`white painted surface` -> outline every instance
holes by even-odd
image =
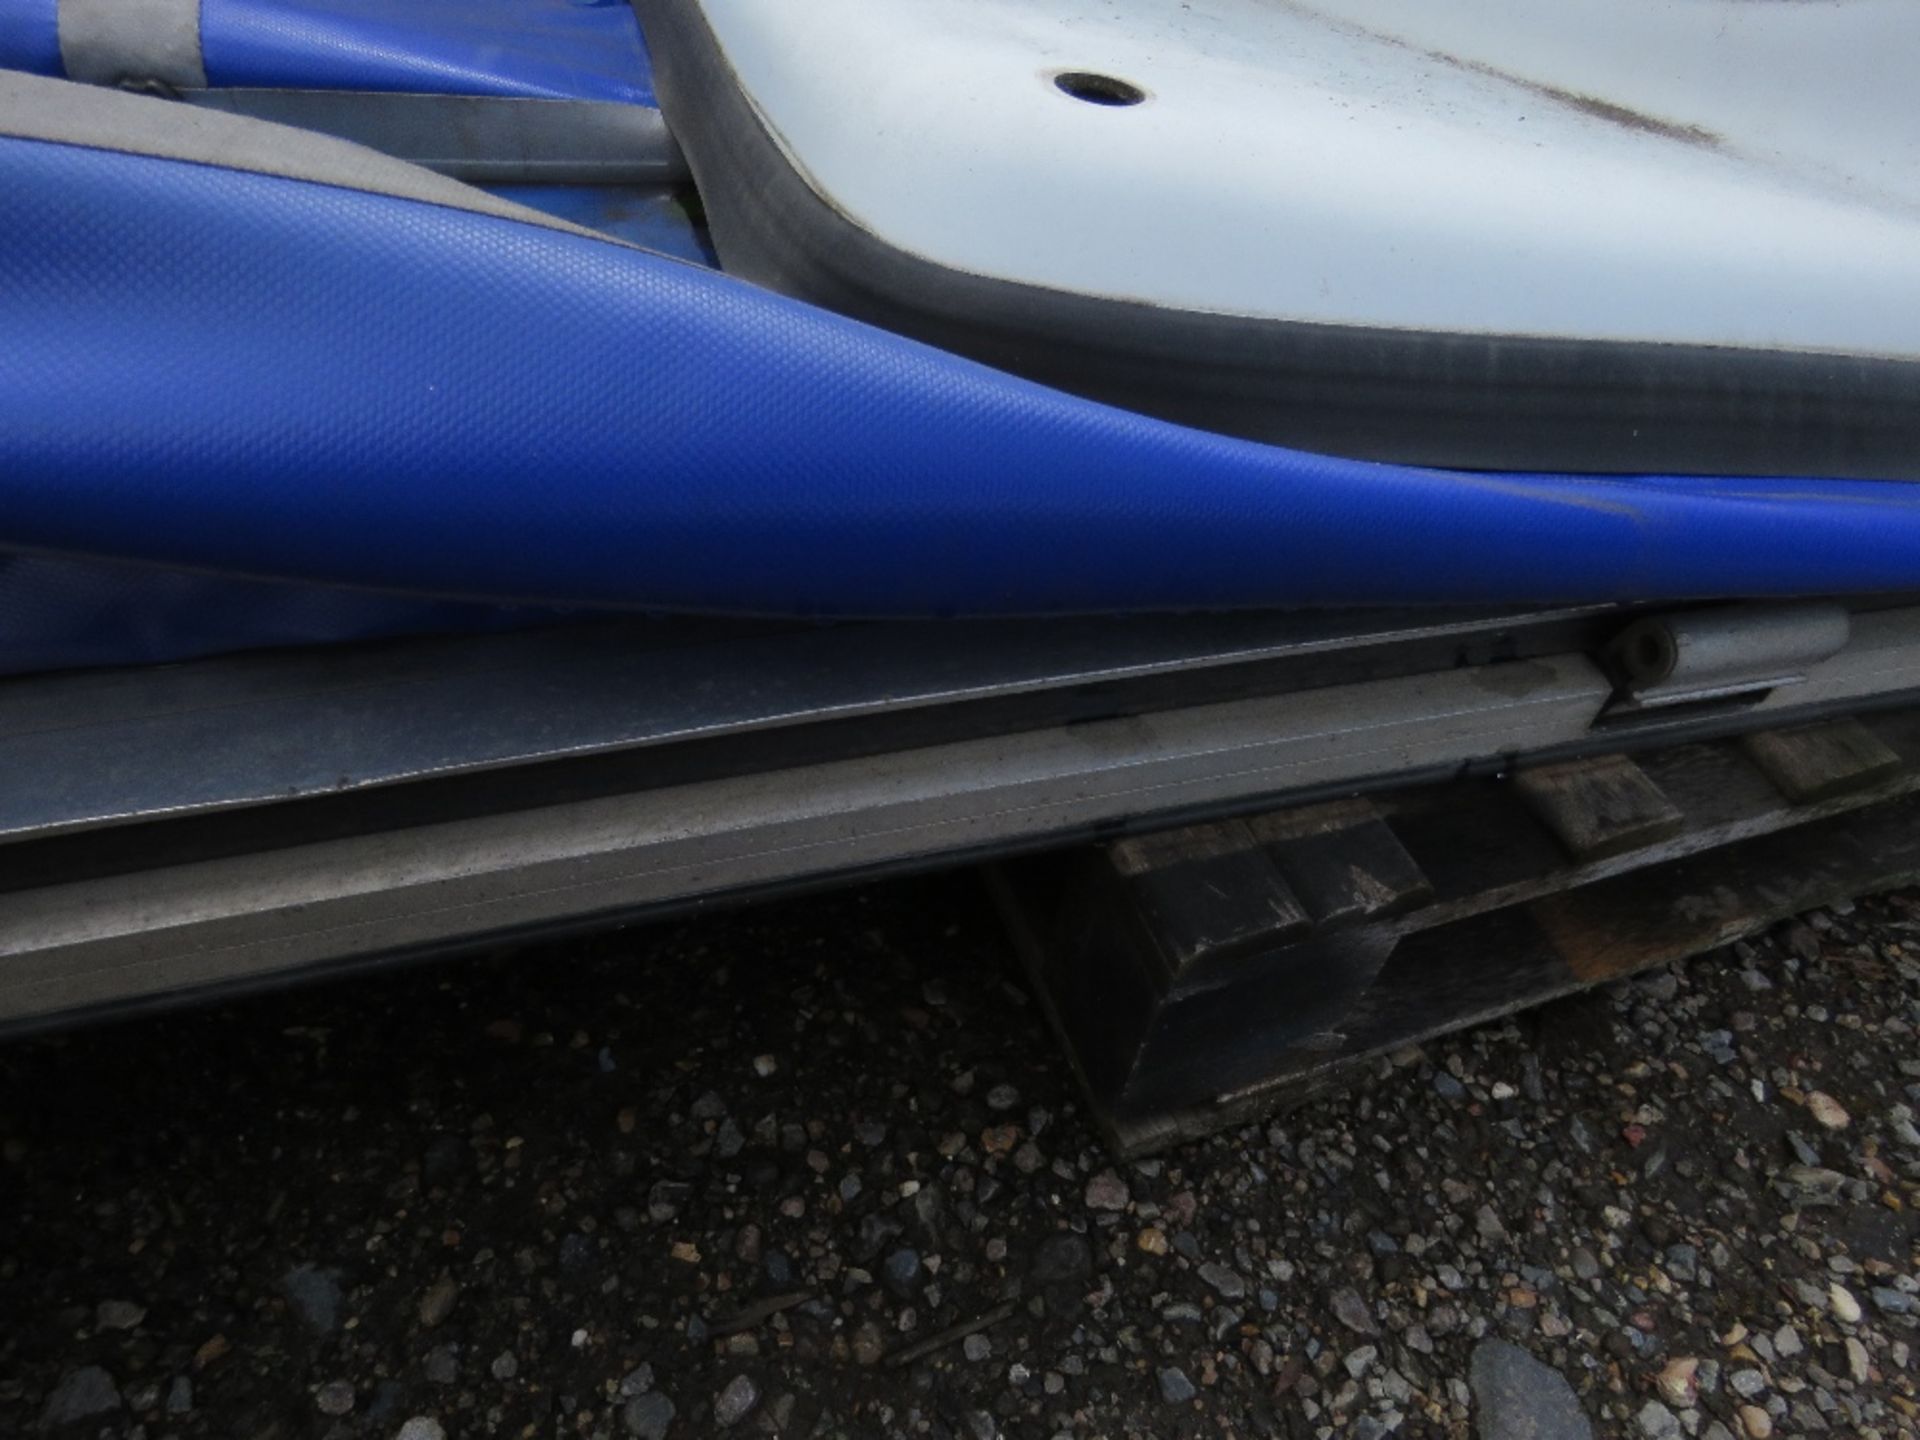
[[[821,195],[878,238],[950,268],[1052,288],[1221,313],[1356,325],[1920,355],[1920,3],[1895,0],[1104,0],[700,0],[728,60],[776,139]],[[1050,81],[1059,70],[1111,73],[1149,92],[1145,104],[1112,109],[1067,98]],[[1592,98],[1646,118],[1596,112]]]

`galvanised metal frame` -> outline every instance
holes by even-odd
[[[1622,714],[1600,655],[1635,614],[1598,608],[1499,614],[1251,615],[947,625],[770,626],[618,621],[547,633],[431,641],[18,680],[0,685],[0,1026],[184,995],[775,888],[1058,844],[1077,837],[1507,765],[1522,757],[1636,746],[1891,703],[1920,692],[1920,607],[1855,613],[1844,649],[1761,691]]]

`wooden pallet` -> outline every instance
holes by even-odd
[[[1343,1082],[1390,1050],[1650,966],[1719,947],[1807,907],[1920,878],[1920,765],[1920,710],[1905,710],[1658,750],[1632,758],[1615,754],[1535,766],[1508,777],[1426,787],[1200,825],[1009,862],[989,874],[998,904],[1111,1144],[1134,1155],[1238,1121]]]

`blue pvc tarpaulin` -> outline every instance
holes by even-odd
[[[200,0],[200,44],[207,80],[212,86],[390,91],[620,101],[652,107],[655,103],[648,54],[635,15],[626,0]],[[58,33],[57,0],[0,0],[0,67],[64,77]]]
[[[678,260],[517,219],[324,184],[15,138],[0,151],[0,546],[508,603],[593,604],[741,614],[948,615],[1272,606],[1641,600],[1876,592],[1920,587],[1920,486],[1860,480],[1458,473],[1332,458],[1196,431],[1065,395]]]

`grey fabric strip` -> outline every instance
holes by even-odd
[[[153,81],[172,87],[204,87],[207,83],[200,41],[200,0],[57,0],[57,35],[66,74],[73,80],[103,85]]]
[[[180,90],[178,98],[188,104],[332,135],[473,184],[674,184],[688,178],[684,159],[657,109],[621,102],[440,94],[246,88]]]
[[[434,172],[330,136],[146,96],[11,71],[0,71],[0,135],[192,163],[390,196],[522,222],[631,248],[626,242],[511,203]]]

